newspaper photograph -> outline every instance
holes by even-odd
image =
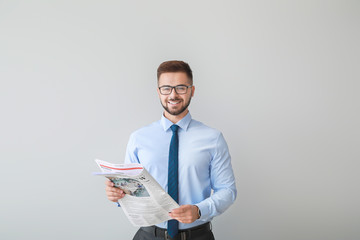
[[[167,214],[179,206],[164,190],[160,185],[147,171],[141,164],[132,163],[130,164],[114,164],[101,160],[96,159],[95,161],[102,172],[92,173],[95,175],[104,176],[113,182],[115,186],[121,188],[127,194],[121,199],[119,199],[119,203],[125,214],[131,223],[135,226],[142,227],[154,225],[171,219]]]

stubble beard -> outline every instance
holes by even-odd
[[[179,115],[185,111],[188,107],[189,106],[191,101],[191,96],[188,101],[185,105],[185,106],[178,110],[171,110],[165,105],[161,102],[162,105],[166,112],[167,112],[171,115],[175,116]],[[170,100],[175,101],[179,100],[181,99],[172,99]]]

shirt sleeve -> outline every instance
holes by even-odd
[[[230,156],[227,144],[221,132],[218,137],[216,142],[214,154],[210,164],[210,177],[211,187],[213,190],[213,194],[208,198],[195,205],[197,205],[201,212],[201,216],[199,220],[204,221],[210,221],[214,217],[222,213],[229,208],[231,204],[235,201],[237,194],[235,179],[231,163],[231,156]]]
[[[139,159],[138,158],[138,152],[136,144],[136,138],[134,133],[132,134],[131,134],[128,142],[126,150],[125,159],[124,163],[126,164],[131,163],[140,163]]]

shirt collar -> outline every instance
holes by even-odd
[[[192,119],[190,112],[188,112],[186,116],[176,123],[182,130],[187,131],[189,125]],[[164,130],[164,131],[168,131],[168,129],[175,123],[173,123],[168,119],[163,114],[161,120],[161,124]]]

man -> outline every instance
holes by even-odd
[[[235,200],[237,194],[230,156],[226,142],[220,132],[192,119],[188,109],[191,99],[194,95],[195,89],[193,82],[192,71],[187,63],[180,61],[168,61],[161,64],[157,70],[158,86],[157,91],[162,105],[165,110],[161,119],[134,132],[130,137],[127,148],[125,163],[141,163],[148,171],[180,206],[168,215],[173,219],[154,226],[140,228],[133,240],[172,239],[181,239],[204,240],[214,239],[210,222],[212,218],[224,212]],[[111,181],[106,181],[106,191],[108,199],[115,202],[126,195],[121,189],[115,187]]]

